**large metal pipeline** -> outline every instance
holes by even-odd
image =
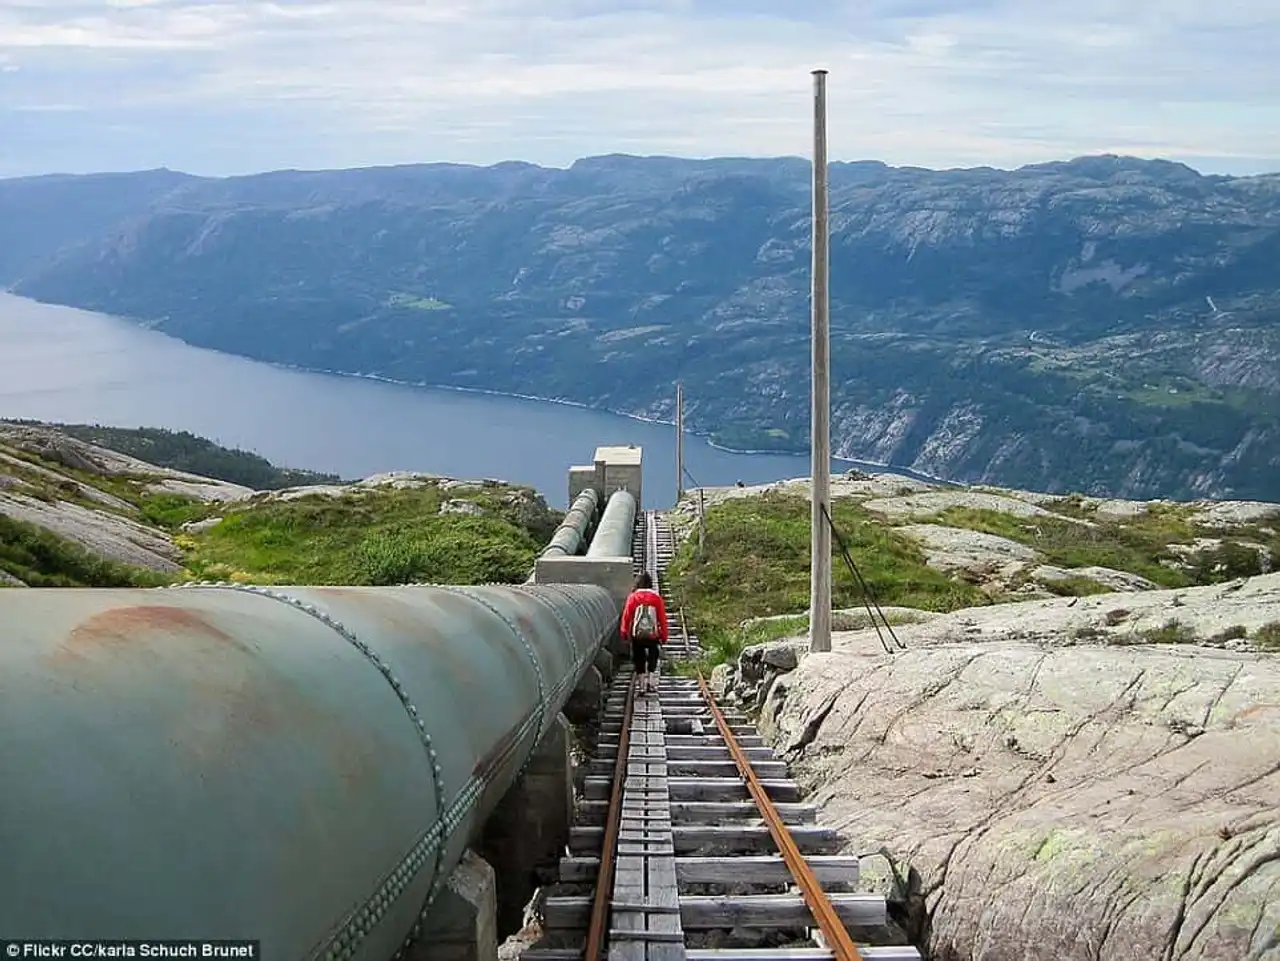
[[[403,944],[489,814],[519,774],[617,621],[617,603],[595,586],[320,588],[255,588],[221,585],[159,590],[14,590],[0,592],[0,926],[5,938],[148,939],[208,938],[261,940],[263,957],[293,961],[336,958],[387,961]]]
[[[599,501],[599,497],[595,489],[587,488],[580,493],[546,548],[542,552],[541,557],[572,556],[578,554],[587,536],[590,524],[595,516]]]
[[[587,557],[630,557],[632,553],[637,504],[634,495],[624,490],[618,490],[610,496],[596,531],[587,552]]]

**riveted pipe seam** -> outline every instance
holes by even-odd
[[[525,585],[512,585],[523,594],[527,595],[549,611],[559,622],[563,629],[567,647],[567,652],[574,657],[575,665],[578,660],[573,639],[573,633],[571,625],[561,612],[540,595],[525,589]]]
[[[380,883],[362,905],[353,911],[332,936],[314,950],[312,957],[339,958],[350,957],[398,897],[409,887],[425,866],[429,855],[435,854],[434,874],[439,887],[445,845],[441,843],[448,832],[444,818],[438,818]],[[445,790],[438,754],[418,710],[384,658],[340,621],[317,606],[308,604],[287,593],[253,585],[220,582],[215,584],[191,585],[259,595],[288,605],[318,620],[363,654],[378,670],[391,687],[405,709],[426,750],[431,769],[437,811],[444,811],[446,803]],[[176,585],[167,589],[183,589],[189,585]]]
[[[540,722],[539,727],[539,741],[545,732],[544,728],[547,700],[546,682],[542,665],[533,646],[518,626],[511,621],[504,613],[487,601],[468,592],[464,588],[442,585],[428,585],[447,592],[468,598],[486,608],[503,622],[508,627],[527,653],[534,668],[538,686]]]

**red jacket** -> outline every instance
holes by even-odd
[[[622,614],[620,632],[623,639],[628,638],[636,608],[644,603],[656,607],[658,618],[659,643],[667,643],[669,632],[669,624],[664,601],[660,594],[650,589],[640,589],[631,593],[627,599]]]

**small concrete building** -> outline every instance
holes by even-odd
[[[642,448],[635,445],[622,446],[604,446],[596,448],[592,465],[571,467],[569,473],[569,503],[571,504],[580,492],[589,487],[596,488],[602,503],[607,502],[608,496],[618,490],[627,490],[635,496],[638,506],[643,506],[642,485]]]

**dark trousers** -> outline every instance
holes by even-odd
[[[660,643],[656,640],[640,640],[632,639],[631,644],[631,650],[634,669],[637,674],[641,674],[656,671],[659,659]]]

